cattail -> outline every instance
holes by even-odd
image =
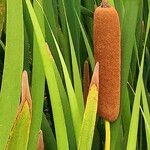
[[[119,18],[117,12],[113,7],[108,4],[106,0],[104,0],[101,5],[97,8],[96,9],[94,13],[94,53],[95,61],[100,63],[99,64],[100,68],[99,77],[99,96],[98,113],[100,116],[106,120],[111,121],[115,121],[117,118],[119,113],[120,103],[120,60],[121,54],[120,56],[121,51],[120,46],[120,27]]]
[[[87,60],[84,62],[83,78],[83,87],[84,99],[85,105],[86,103],[86,102],[88,94],[90,83],[90,79],[89,68],[89,64]]]

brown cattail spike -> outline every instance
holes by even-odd
[[[120,52],[120,26],[118,14],[114,8],[110,6],[108,7],[101,7],[101,6],[97,8],[96,9],[94,13],[94,56],[97,63],[98,61],[100,66],[99,77],[99,97],[98,114],[105,119],[109,121],[113,121],[117,119],[119,113],[120,103]]]

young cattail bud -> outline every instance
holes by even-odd
[[[84,101],[86,105],[86,102],[88,94],[90,83],[90,77],[89,70],[90,72],[89,68],[89,64],[87,60],[84,62],[83,78],[83,87]]]

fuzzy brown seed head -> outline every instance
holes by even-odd
[[[110,6],[111,7],[104,7],[106,8],[100,7],[96,8],[94,15],[94,53],[95,61],[100,63],[99,64],[100,68],[99,75],[99,97],[98,114],[105,119],[109,121],[113,121],[117,119],[119,113],[120,103],[120,55],[121,51],[120,46],[120,26],[118,14],[114,8]]]

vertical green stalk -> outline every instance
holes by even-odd
[[[110,123],[107,121],[105,121],[105,150],[110,150]]]

